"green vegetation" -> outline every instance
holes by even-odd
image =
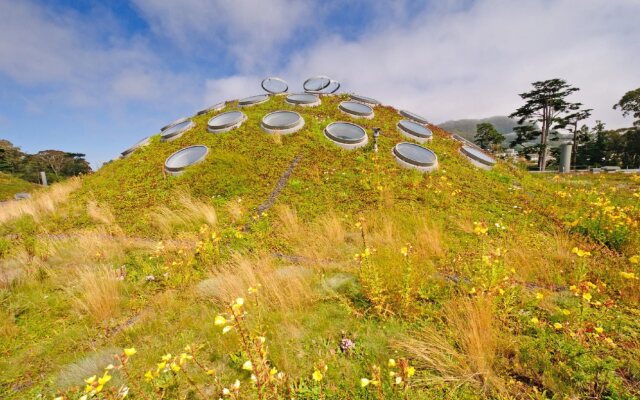
[[[502,143],[505,139],[504,135],[498,132],[492,124],[488,123],[482,123],[477,125],[476,129],[477,133],[474,137],[474,142],[484,149],[490,149],[495,151],[500,149]]]
[[[4,201],[6,200],[13,199],[15,194],[23,192],[29,192],[38,187],[32,183],[23,180],[14,176],[0,172],[0,201]]]
[[[294,108],[305,118],[305,129],[288,136],[269,135],[259,128],[260,117],[275,109],[291,109],[279,95],[265,103],[244,109],[249,119],[238,129],[218,135],[206,132],[206,122],[213,114],[194,117],[197,126],[173,142],[161,143],[155,136],[150,144],[86,177],[56,184],[14,208],[0,208],[0,392],[3,398],[120,398],[127,391],[130,398],[334,399],[633,398],[640,396],[640,279],[640,180],[637,175],[531,175],[519,166],[500,163],[491,171],[476,169],[458,152],[460,144],[433,125],[434,141],[426,145],[439,156],[439,170],[426,175],[399,167],[391,155],[392,146],[405,139],[395,129],[401,117],[390,107],[376,106],[374,120],[357,119],[365,129],[381,128],[378,154],[370,146],[351,152],[340,149],[322,135],[328,122],[351,119],[337,109],[341,96],[324,96],[318,108]],[[206,159],[176,178],[162,175],[164,159],[185,145],[204,144],[211,150]],[[297,156],[302,158],[272,208],[259,215],[256,211]]]
[[[40,183],[40,172],[45,171],[49,183],[60,181],[66,178],[92,172],[88,162],[84,159],[85,155],[78,153],[71,153],[58,150],[44,150],[34,154],[28,154],[23,152],[17,147],[7,140],[0,139],[0,172],[11,174],[24,180],[35,183]]]

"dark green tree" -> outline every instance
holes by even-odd
[[[635,118],[634,125],[640,129],[640,88],[625,93],[618,103],[613,106],[613,109],[618,109],[619,107],[625,117],[630,114]]]
[[[493,124],[484,122],[476,125],[476,134],[474,137],[474,142],[484,149],[489,149],[495,151],[500,149],[502,143],[505,139],[504,135],[497,131]]]
[[[513,118],[518,118],[519,127],[513,130],[517,133],[516,143],[523,146],[532,140],[539,138],[539,142],[537,146],[539,171],[545,171],[548,157],[548,143],[551,135],[558,132],[557,130],[567,125],[565,118],[571,111],[575,111],[575,105],[565,99],[579,89],[571,86],[564,79],[551,79],[532,83],[533,90],[519,95],[526,103],[509,116]],[[525,123],[532,127],[525,128]]]

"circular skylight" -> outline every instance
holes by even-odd
[[[404,119],[399,122],[397,126],[401,133],[405,136],[416,141],[421,142],[427,141],[432,139],[432,133],[430,129],[426,127],[411,120]]]
[[[292,133],[300,129],[304,126],[304,120],[298,113],[291,111],[275,111],[264,116],[261,123],[263,129],[268,132],[271,133],[287,134]]]
[[[475,147],[465,145],[461,147],[460,152],[465,156],[475,165],[481,168],[486,169],[490,169],[496,164],[496,160],[485,153],[481,150]]]
[[[258,95],[245,98],[238,101],[239,106],[250,106],[263,103],[269,100],[269,95],[265,94],[262,95]]]
[[[373,105],[373,106],[381,104],[378,100],[368,97],[355,94],[350,94],[350,98],[353,100],[361,102],[369,105]]]
[[[424,172],[429,172],[437,168],[438,163],[436,154],[430,150],[416,144],[406,142],[402,142],[395,146],[392,151],[395,156],[398,163],[404,167],[417,169]]]
[[[165,142],[174,140],[178,138],[188,130],[196,125],[189,119],[184,120],[167,128],[161,132],[161,141]]]
[[[283,79],[275,77],[268,77],[263,80],[261,84],[262,88],[266,91],[270,93],[275,94],[287,92],[288,88],[288,85]]]
[[[198,111],[196,115],[199,115],[206,114],[206,113],[218,111],[224,108],[226,104],[225,102],[221,102],[209,107]]]
[[[352,116],[359,117],[372,118],[374,114],[373,109],[369,106],[365,104],[359,102],[349,101],[343,101],[339,106],[340,110]]]
[[[150,137],[146,137],[135,144],[126,150],[121,153],[122,156],[125,157],[129,155],[139,148],[148,145],[150,141]]]
[[[171,175],[179,175],[183,172],[185,168],[203,161],[208,152],[208,147],[201,145],[196,145],[194,146],[186,147],[174,153],[167,158],[165,162],[165,171]]]
[[[403,116],[419,123],[426,124],[430,122],[425,118],[421,116],[411,112],[404,110],[400,110],[399,113]]]
[[[208,132],[216,133],[229,131],[238,127],[247,119],[246,115],[243,112],[235,110],[226,112],[213,117],[208,121],[207,128]]]
[[[304,93],[300,94],[291,94],[287,96],[285,101],[290,104],[294,105],[307,106],[316,106],[321,103],[320,99],[317,95],[309,93]]]
[[[161,128],[160,131],[163,131],[173,126],[189,120],[188,116],[187,117],[181,118],[170,123]]]
[[[325,136],[341,147],[347,149],[353,149],[365,146],[368,142],[368,137],[365,130],[361,127],[355,124],[346,122],[335,122],[328,125],[324,130]]]
[[[324,76],[316,76],[308,79],[303,83],[303,87],[305,91],[312,92],[318,92],[323,90],[329,86],[331,82],[331,78]]]
[[[339,81],[331,80],[329,85],[327,87],[320,91],[319,91],[315,93],[322,94],[331,94],[335,93],[339,89],[341,85]]]

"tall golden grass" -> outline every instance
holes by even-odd
[[[31,215],[35,220],[39,220],[43,215],[54,212],[59,204],[65,202],[70,194],[82,186],[80,178],[71,178],[63,182],[54,184],[46,190],[35,192],[30,199],[11,201],[4,203],[0,207],[0,225],[25,215]]]
[[[167,236],[181,229],[192,230],[197,229],[201,224],[206,224],[212,227],[217,225],[218,219],[215,208],[211,205],[193,198],[187,193],[181,192],[176,195],[178,206],[175,210],[165,206],[158,207],[151,215],[151,223]]]
[[[108,266],[101,265],[97,266],[86,266],[75,269],[76,280],[74,287],[72,296],[75,304],[78,309],[92,317],[96,322],[103,323],[107,323],[111,318],[116,316],[119,312],[123,284],[115,270]]]
[[[233,300],[238,297],[247,297],[248,287],[258,288],[258,297],[261,304],[271,309],[283,310],[300,309],[314,300],[311,272],[303,267],[278,267],[275,263],[273,258],[267,255],[253,256],[235,255],[231,263],[222,268],[208,279],[201,282],[197,287],[199,295],[210,300],[220,308],[224,308]]]
[[[466,384],[492,394],[502,394],[505,390],[504,382],[495,371],[495,365],[498,354],[498,337],[493,325],[493,305],[489,299],[479,297],[474,299],[458,299],[453,301],[445,308],[448,336],[441,330],[431,327],[424,328],[423,330],[394,343],[398,347],[410,355],[418,368],[429,373],[416,379],[417,384],[427,386],[442,384],[452,385],[456,388]]]

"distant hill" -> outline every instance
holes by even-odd
[[[516,120],[513,119],[506,116],[494,116],[489,118],[479,119],[465,119],[448,121],[440,124],[438,126],[446,130],[460,135],[468,140],[472,141],[476,133],[476,125],[482,123],[490,123],[501,133],[506,136],[508,143],[516,137],[513,133],[513,128],[518,125]]]
[[[503,145],[506,146],[516,138],[516,134],[512,130],[518,125],[517,120],[504,116],[495,116],[482,119],[465,119],[448,121],[440,124],[438,126],[450,132],[458,134],[473,143],[476,132],[476,126],[481,123],[491,123],[497,130],[499,132],[505,136],[505,141]],[[555,147],[561,143],[557,141],[551,141],[549,144],[550,147]],[[571,135],[561,134],[561,139],[571,139]],[[538,140],[535,140],[529,144],[536,144]]]

